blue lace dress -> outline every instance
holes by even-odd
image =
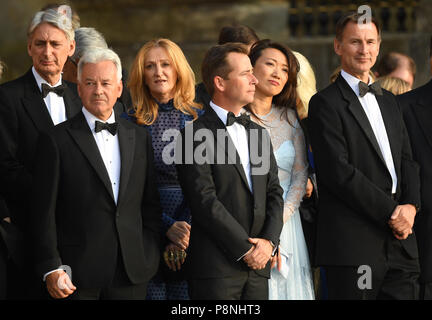
[[[174,135],[180,131],[184,127],[186,123],[193,120],[193,117],[185,114],[174,108],[173,100],[165,104],[158,103],[159,108],[158,116],[155,122],[149,126],[145,126],[151,134],[154,153],[155,168],[157,172],[156,179],[160,197],[160,201],[163,212],[162,215],[162,229],[161,233],[165,235],[167,231],[175,221],[185,221],[191,224],[191,216],[190,211],[185,204],[183,194],[178,181],[177,174],[174,162],[168,163],[173,157],[173,145]],[[183,280],[168,279],[162,271],[165,263],[162,259],[161,264],[158,272],[154,278],[149,281],[147,292],[147,300],[189,300],[187,282]],[[133,112],[126,116],[130,121],[137,122]],[[163,250],[169,241],[165,236],[166,242],[163,246]],[[204,111],[196,110],[199,115]]]
[[[270,136],[277,165],[280,184],[283,189],[284,208],[283,213],[284,224],[280,237],[280,250],[282,254],[282,269],[280,273],[277,268],[272,268],[269,283],[269,300],[314,300],[313,280],[309,258],[298,209],[304,195],[308,176],[306,148],[303,131],[293,110],[288,110],[289,124],[282,112],[284,109],[272,107],[271,111],[266,115],[260,117],[264,122],[256,122],[266,128]]]

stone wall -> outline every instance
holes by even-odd
[[[94,27],[104,34],[109,45],[119,53],[125,68],[129,68],[138,50],[146,41],[158,37],[167,37],[179,44],[188,59],[196,74],[197,80],[200,80],[200,65],[205,52],[208,48],[216,43],[219,31],[222,26],[236,22],[248,25],[256,30],[260,38],[270,38],[288,44],[291,48],[304,54],[311,62],[316,72],[318,88],[322,88],[327,85],[330,74],[340,63],[333,50],[333,40],[332,36],[298,37],[290,37],[288,18],[291,0],[221,0],[217,1],[206,0],[70,0],[69,2],[81,17],[81,25]],[[2,32],[0,39],[0,56],[8,66],[3,81],[17,77],[28,69],[31,63],[26,50],[26,38],[25,33],[27,25],[34,12],[50,1],[42,0],[3,0],[0,15],[0,25]],[[403,52],[413,57],[417,64],[418,72],[415,85],[423,84],[429,77],[429,39],[432,29],[429,19],[432,8],[432,1],[421,0],[417,10],[417,31],[408,33],[384,33],[381,54],[391,50]]]

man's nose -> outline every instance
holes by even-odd
[[[359,46],[359,52],[364,53],[368,52],[367,51],[367,44],[365,42],[361,42]]]
[[[98,83],[96,83],[95,86],[94,94],[96,95],[100,95],[102,92],[102,84]]]
[[[252,73],[251,76],[251,84],[256,85],[257,85],[259,81],[258,80]]]
[[[44,47],[44,51],[43,52],[45,56],[49,57],[52,53],[52,47],[48,44],[47,43]]]

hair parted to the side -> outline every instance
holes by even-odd
[[[92,47],[104,48],[108,48],[108,46],[103,35],[94,28],[86,27],[82,27],[75,30],[75,40],[76,42],[75,51],[71,58],[75,61],[79,60],[83,55],[85,51]]]
[[[70,17],[57,11],[56,9],[49,9],[37,12],[34,16],[27,30],[27,36],[30,40],[34,31],[39,25],[43,23],[47,23],[61,30],[65,33],[66,38],[70,41],[74,41],[74,31]]]
[[[335,28],[335,37],[340,43],[342,40],[343,32],[344,32],[346,25],[350,22],[362,24],[364,17],[363,15],[356,12],[350,12],[341,17],[338,21]],[[370,21],[374,24],[377,30],[378,35],[378,39],[380,39],[381,32],[380,27],[380,26],[377,20],[372,16]]]
[[[90,47],[84,54],[81,58],[78,64],[77,70],[77,74],[78,82],[81,82],[82,68],[83,70],[84,65],[89,63],[94,64],[105,61],[111,61],[116,66],[117,74],[117,79],[119,83],[122,78],[122,71],[121,62],[119,57],[112,49],[104,48]]]
[[[286,109],[282,114],[286,116],[286,117],[289,122],[287,110],[288,109],[292,109],[297,112],[297,104],[298,100],[297,91],[297,75],[300,69],[299,63],[297,59],[289,48],[281,43],[275,42],[269,39],[264,39],[255,43],[251,48],[249,55],[252,66],[256,66],[254,65],[264,50],[270,48],[278,50],[285,55],[288,65],[288,79],[284,87],[281,92],[273,97],[272,102],[277,107]],[[255,116],[258,118],[253,112],[249,106],[244,107]]]
[[[201,105],[194,102],[195,96],[195,75],[180,47],[170,39],[160,38],[149,41],[143,45],[136,56],[131,69],[128,85],[131,95],[136,118],[138,124],[151,125],[157,119],[158,113],[158,106],[148,87],[145,83],[144,79],[145,61],[148,53],[151,49],[159,47],[164,49],[171,60],[177,73],[177,81],[174,96],[174,107],[185,114],[192,115],[195,120],[198,116],[194,108],[201,109]]]
[[[247,47],[241,43],[235,43],[226,43],[222,45],[217,45],[210,48],[207,52],[203,60],[201,68],[202,80],[211,98],[214,94],[214,78],[218,76],[224,79],[227,79],[228,75],[232,70],[232,66],[230,66],[227,60],[228,53],[239,53],[247,55],[248,53]]]

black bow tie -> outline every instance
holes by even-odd
[[[66,86],[63,84],[60,85],[55,87],[52,87],[47,84],[43,83],[41,87],[42,87],[42,94],[44,99],[49,93],[49,92],[53,92],[57,94],[58,96],[63,97],[64,93],[64,90]]]
[[[376,95],[382,95],[382,90],[380,85],[379,82],[375,82],[368,86],[367,84],[361,81],[360,81],[358,85],[359,85],[359,93],[360,97],[363,97],[368,92],[374,93]]]
[[[246,127],[249,125],[250,121],[250,116],[244,113],[237,117],[232,112],[228,112],[227,117],[226,126],[230,126],[236,122]]]
[[[99,121],[96,120],[95,123],[95,132],[97,133],[105,129],[106,130],[107,130],[114,136],[117,132],[118,128],[118,124],[117,122],[111,123],[106,123]]]

